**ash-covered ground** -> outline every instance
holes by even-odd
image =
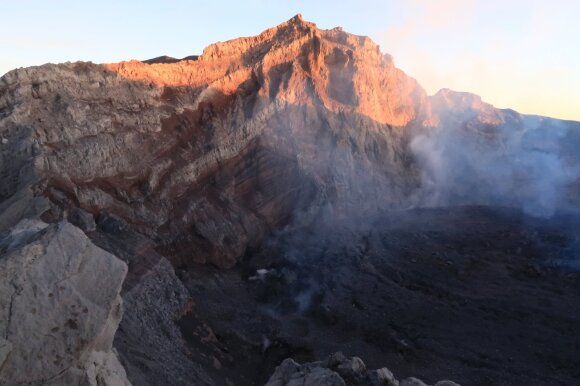
[[[214,369],[213,377],[238,384],[263,384],[283,358],[291,357],[300,362],[316,360],[338,351],[361,357],[370,368],[389,367],[397,377],[417,376],[428,382],[449,378],[463,385],[573,385],[580,379],[580,252],[580,215],[558,214],[550,219],[532,218],[515,209],[480,207],[454,207],[377,213],[373,218],[332,218],[324,216],[315,224],[305,228],[288,228],[271,237],[259,249],[248,252],[240,266],[226,272],[203,265],[177,271],[196,302],[191,312],[179,320],[179,326],[198,362],[208,369]]]

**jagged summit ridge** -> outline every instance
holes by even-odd
[[[287,43],[291,40],[298,39],[306,35],[313,36],[317,30],[316,24],[304,20],[300,13],[287,21],[266,30],[258,35],[250,37],[243,37],[237,38],[223,42],[214,43],[205,48],[200,58],[209,60],[226,56],[237,55],[249,49],[265,43],[273,45],[279,45]]]
[[[269,29],[254,37],[245,37],[213,44],[207,47],[197,61],[184,61],[176,63],[159,63],[148,65],[136,61],[107,65],[112,70],[129,79],[150,82],[163,86],[210,87],[231,95],[248,79],[255,79],[260,89],[258,94],[295,104],[314,104],[319,98],[326,108],[336,111],[348,110],[365,115],[380,122],[402,127],[414,120],[430,122],[431,118],[424,90],[414,80],[395,68],[389,55],[383,55],[376,44],[367,37],[352,35],[339,29],[319,30],[314,23],[307,22],[298,15],[288,21]]]

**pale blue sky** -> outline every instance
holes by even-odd
[[[0,26],[0,75],[13,68],[55,62],[86,60],[97,62],[111,62],[133,59],[146,59],[165,54],[178,57],[201,53],[204,47],[212,42],[256,34],[299,13],[323,29],[340,25],[350,32],[369,36],[381,46],[382,51],[393,55],[398,66],[419,80],[430,94],[443,87],[478,93],[497,107],[511,107],[520,111],[580,120],[580,0],[428,0],[268,1],[262,0],[228,1],[219,0],[207,1],[138,1],[0,0],[2,19]]]

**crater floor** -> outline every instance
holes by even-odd
[[[504,208],[459,207],[453,208],[384,212],[371,219],[323,219],[308,228],[287,229],[272,237],[258,249],[248,253],[240,266],[226,272],[203,265],[177,271],[192,295],[196,306],[179,321],[181,331],[200,361],[215,369],[214,376],[240,384],[263,384],[283,358],[291,357],[299,361],[310,361],[338,351],[361,357],[370,368],[389,367],[397,377],[417,376],[430,383],[446,377],[465,385],[572,385],[580,378],[580,282],[574,264],[580,242],[574,232],[580,224],[580,216],[561,214],[549,220],[531,218],[518,211]]]

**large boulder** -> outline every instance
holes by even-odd
[[[119,295],[127,270],[127,264],[91,243],[81,230],[66,222],[49,225],[39,221],[24,220],[0,236],[0,385],[130,385],[124,370],[111,344],[122,315],[122,301]]]

